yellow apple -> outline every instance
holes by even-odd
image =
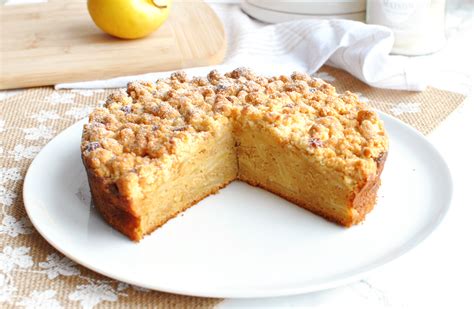
[[[150,34],[163,24],[164,21],[168,18],[172,0],[88,0],[88,11],[94,22],[98,27],[108,34],[125,39],[134,39],[144,37]]]

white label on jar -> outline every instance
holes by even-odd
[[[431,0],[374,0],[370,1],[373,23],[379,24],[383,24],[396,29],[404,29],[416,27],[422,25],[426,17],[427,9],[430,5]]]

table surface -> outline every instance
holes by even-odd
[[[466,94],[467,98],[463,105],[429,135],[428,139],[440,150],[450,167],[454,182],[454,194],[451,208],[442,224],[428,239],[410,253],[374,272],[368,277],[355,283],[325,291],[295,296],[259,299],[227,299],[218,305],[219,308],[284,308],[289,307],[350,308],[474,308],[474,300],[471,295],[474,275],[474,248],[473,244],[474,226],[470,222],[474,215],[474,203],[471,193],[473,181],[474,167],[470,162],[474,148],[474,120],[474,104],[472,96],[473,50],[474,25],[473,20],[474,3],[467,1],[453,1],[449,3],[446,26],[448,42],[444,49],[435,54],[416,58],[416,61],[424,62],[432,68],[430,85],[440,88]],[[0,91],[0,97],[7,95]]]

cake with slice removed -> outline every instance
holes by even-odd
[[[350,92],[338,94],[334,87],[323,81],[305,74],[295,73],[290,76],[267,77],[259,76],[247,69],[240,68],[223,75],[213,70],[206,78],[200,77],[189,78],[182,72],[173,73],[170,78],[149,82],[131,82],[126,89],[109,96],[103,107],[94,110],[84,128],[81,147],[83,161],[87,172],[94,205],[109,224],[133,240],[138,241],[186,209],[235,180],[240,180],[274,193],[312,212],[340,225],[349,226],[359,223],[375,205],[381,175],[388,150],[388,139],[383,124],[377,114]]]

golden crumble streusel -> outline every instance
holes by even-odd
[[[296,72],[290,76],[267,77],[257,76],[248,69],[240,68],[222,75],[216,71],[209,72],[207,78],[197,77],[191,79],[181,72],[172,74],[170,78],[159,80],[155,83],[147,82],[129,82],[127,89],[110,96],[103,107],[97,108],[90,116],[89,123],[85,125],[82,143],[83,156],[92,170],[99,176],[115,181],[121,178],[132,178],[151,183],[158,177],[165,177],[160,171],[173,164],[175,156],[190,142],[207,138],[229,123],[252,125],[271,132],[282,143],[306,152],[308,156],[356,180],[376,172],[378,159],[387,151],[388,145],[387,135],[377,114],[359,100],[357,96],[349,92],[338,94],[333,86],[320,79]]]

